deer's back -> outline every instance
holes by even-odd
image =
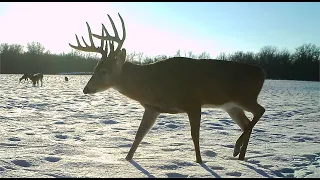
[[[246,64],[227,61],[213,60],[198,60],[180,57],[176,57],[148,65],[140,66],[127,63],[123,68],[124,76],[131,82],[131,86],[135,87],[135,94],[130,92],[124,93],[126,95],[143,103],[156,104],[162,104],[170,106],[174,106],[180,104],[198,103],[203,104],[215,104],[219,105],[245,94],[243,93],[253,93],[253,96],[257,96],[261,89],[265,76],[264,72],[260,67]]]
[[[28,77],[33,80],[38,80],[43,78],[43,74],[41,73],[35,73],[37,74],[32,74]]]

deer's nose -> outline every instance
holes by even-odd
[[[94,89],[88,88],[87,86],[83,89],[83,93],[86,94],[92,94],[96,93],[96,89]]]
[[[88,94],[89,92],[89,88],[86,86],[83,90],[84,95],[85,94]]]

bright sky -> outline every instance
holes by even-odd
[[[262,46],[271,45],[292,50],[305,43],[320,45],[320,2],[288,2],[284,3],[278,2],[264,2],[258,3],[240,2],[228,2],[224,3],[214,2],[98,2],[0,2],[0,43],[19,44],[26,46],[28,42],[37,41],[44,45],[46,49],[58,54],[63,52],[67,53],[71,51],[68,43],[76,45],[75,35],[83,36],[89,44],[86,21],[90,24],[93,33],[100,34],[102,22],[112,35],[112,29],[107,14],[111,15],[122,38],[122,32],[120,20],[117,14],[119,12],[124,20],[126,28],[127,37],[123,46],[130,52],[136,51],[151,56],[164,54],[173,56],[177,50],[186,51],[191,51],[196,54],[206,51],[214,58],[221,52],[232,52],[240,50],[257,52]],[[98,46],[99,41],[95,41]]]

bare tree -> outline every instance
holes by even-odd
[[[228,60],[228,56],[227,55],[225,52],[221,52],[216,58],[218,60],[223,60],[227,61]]]
[[[23,52],[23,46],[18,44],[14,44],[2,43],[0,46],[0,53],[7,53],[18,54],[22,54]]]
[[[277,52],[276,56],[278,60],[280,65],[286,65],[290,64],[292,57],[292,56],[288,50],[289,49],[284,48],[286,49],[280,50],[282,51]]]
[[[175,53],[174,57],[181,57],[181,53],[180,49],[178,51],[177,49],[176,55]]]
[[[245,60],[245,53],[242,51],[237,51],[232,54],[230,54],[228,59],[231,61],[240,62],[245,62],[246,58]]]
[[[266,46],[262,48],[261,49],[258,53],[257,56],[259,63],[263,66],[265,66],[267,64],[277,64],[276,60],[277,60],[276,56],[278,51],[277,47],[273,46]]]
[[[192,51],[189,51],[187,56],[185,57],[192,58],[196,58],[198,57],[194,54],[193,53]]]
[[[211,59],[210,56],[210,54],[206,52],[202,52],[198,57],[200,59]]]
[[[31,54],[36,54],[41,55],[39,54],[44,54],[45,49],[43,45],[41,43],[37,42],[30,42],[32,43],[27,43],[27,52]]]
[[[310,44],[312,43],[308,44],[303,44],[303,45],[296,48],[296,51],[293,56],[295,61],[298,63],[308,63],[313,62],[320,61],[320,47],[318,47],[314,44]]]

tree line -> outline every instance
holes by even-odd
[[[78,51],[72,51],[69,53],[53,54],[45,50],[44,46],[38,42],[32,42],[27,44],[26,51],[24,51],[24,46],[17,44],[8,44],[6,43],[0,44],[1,66],[1,74],[13,74],[34,73],[38,72],[46,74],[51,74],[77,72],[86,72],[91,73],[100,58],[96,55],[93,55],[89,53],[82,53]],[[304,44],[296,48],[294,52],[284,49],[280,50],[274,46],[268,46],[262,47],[257,53],[239,51],[231,53],[221,53],[214,59],[229,61],[233,61],[257,65],[263,68],[267,74],[267,79],[305,80],[310,81],[319,81],[320,47],[313,44]],[[153,57],[144,56],[143,53],[128,53],[127,60],[140,64],[146,64],[173,57],[186,57],[198,59],[211,59],[210,54],[204,52],[197,55],[191,52],[183,53],[179,49],[174,56],[160,55]]]
[[[27,44],[26,53],[23,46],[18,44],[8,44],[6,43],[0,44],[1,62],[0,61],[1,71],[2,74],[15,74],[34,73],[53,74],[75,72],[91,72],[95,66],[97,62],[98,58],[89,54],[82,54],[78,51],[71,51],[70,53],[52,54],[48,49],[46,52],[44,47],[41,43],[37,42],[32,42]]]

